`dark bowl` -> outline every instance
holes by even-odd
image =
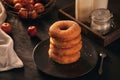
[[[45,10],[41,13],[40,12],[36,18],[34,18],[35,19],[45,16],[44,15],[49,13],[53,8],[56,2],[56,0],[40,0],[40,4],[41,2],[44,6]],[[6,1],[8,0],[1,0],[3,4],[6,9],[7,12],[17,15],[19,18],[26,19],[33,19],[33,18],[29,17],[25,18],[19,16],[18,11],[15,9],[13,4],[10,4]]]

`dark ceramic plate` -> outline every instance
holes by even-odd
[[[49,39],[46,40],[40,43],[34,48],[33,53],[33,57],[34,61],[37,66],[39,70],[49,75],[61,78],[73,78],[80,77],[86,74],[92,70],[96,65],[98,58],[98,56],[94,48],[94,47],[88,40],[84,39],[83,40],[82,39],[83,43],[82,42],[83,46],[80,52],[81,52],[81,57],[77,62],[70,64],[62,65],[64,64],[59,64],[50,59],[48,53],[49,46],[50,42],[49,44]]]

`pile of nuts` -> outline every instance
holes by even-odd
[[[6,2],[14,7],[15,11],[17,11],[17,12],[19,16],[19,17],[23,18],[27,18],[25,19],[29,18],[33,19],[37,18],[39,14],[43,13],[45,11],[45,7],[41,2],[40,0],[5,0]]]

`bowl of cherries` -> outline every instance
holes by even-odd
[[[16,15],[23,19],[35,19],[44,15],[50,11],[52,9],[55,4],[55,0],[2,0],[3,4],[4,4],[7,11]]]

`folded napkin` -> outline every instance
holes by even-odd
[[[23,67],[23,63],[17,55],[14,49],[13,48],[14,46],[12,38],[3,31],[0,29],[0,71],[5,71],[15,68],[19,68]]]

